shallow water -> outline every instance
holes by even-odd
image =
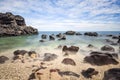
[[[91,37],[82,35],[80,36],[75,36],[77,35],[71,36],[66,36],[67,40],[63,41],[59,41],[58,42],[57,37],[55,41],[49,41],[47,38],[46,42],[42,43],[38,41],[41,39],[41,35],[44,34],[50,35],[51,34],[55,34],[55,35],[59,33],[65,33],[63,32],[58,31],[56,32],[51,32],[47,31],[45,32],[39,32],[39,35],[32,35],[22,36],[10,37],[6,37],[0,38],[0,53],[1,53],[8,50],[13,49],[24,47],[26,48],[30,48],[31,50],[35,50],[40,48],[41,46],[42,48],[46,47],[52,49],[50,48],[55,48],[59,45],[68,45],[68,46],[72,45],[79,46],[81,49],[86,47],[88,44],[92,44],[96,47],[99,48],[104,45],[106,44],[110,44],[108,43],[106,43],[105,39],[110,39],[114,41],[117,41],[112,39],[110,38],[112,37],[106,37],[105,35],[109,34],[118,35],[119,35],[120,31],[111,31],[97,32],[101,35],[103,36],[95,37]],[[116,48],[116,50],[118,50],[118,46],[112,46]],[[85,32],[80,32],[83,33]]]

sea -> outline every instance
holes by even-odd
[[[41,35],[44,34],[49,35],[53,34],[55,35],[59,33],[65,33],[65,31],[39,31],[39,34],[37,35],[27,35],[21,36],[5,37],[0,37],[0,53],[2,53],[9,50],[14,49],[29,48],[31,50],[36,50],[40,48],[40,47],[44,47],[42,48],[46,47],[52,49],[53,47],[53,49],[58,47],[60,45],[75,46],[81,47],[79,48],[82,49],[84,48],[85,51],[86,45],[87,47],[90,43],[91,44],[100,49],[100,47],[104,46],[105,45],[110,45],[105,39],[109,39],[115,42],[116,42],[116,39],[113,39],[110,37],[105,36],[109,34],[116,35],[120,35],[120,31],[90,31],[92,32],[96,32],[101,36],[95,37],[93,37],[81,35],[77,36],[78,35],[66,35],[66,38],[68,39],[59,41],[58,38],[57,39],[56,37],[54,41],[50,41],[48,37],[45,41],[46,42],[42,42],[38,41],[41,40]],[[111,45],[112,46],[115,48],[116,48],[116,52],[120,51],[119,50],[119,45]],[[77,31],[75,32],[79,32],[83,34],[88,31]]]

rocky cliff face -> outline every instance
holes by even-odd
[[[12,13],[8,12],[4,13],[0,13],[0,37],[5,36],[16,36],[30,34],[38,34],[38,30],[30,26],[26,26],[26,25],[25,21],[23,17],[19,15],[13,15]]]

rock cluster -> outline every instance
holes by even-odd
[[[30,34],[38,34],[38,30],[30,26],[26,26],[26,25],[25,21],[23,17],[19,15],[13,15],[12,13],[8,12],[4,13],[0,13],[0,37],[5,36],[16,36]]]

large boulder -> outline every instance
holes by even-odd
[[[55,40],[55,39],[54,35],[49,35],[49,40]]]
[[[120,68],[113,68],[111,69],[110,69],[104,72],[104,76],[103,80],[120,80]]]
[[[93,65],[98,65],[98,66],[112,64],[117,65],[119,63],[116,59],[115,57],[117,56],[114,54],[109,53],[95,52],[91,52],[90,55],[85,57],[84,60],[84,61]]]
[[[74,31],[68,31],[64,34],[69,35],[75,35],[76,32]]]
[[[64,58],[62,62],[62,63],[67,65],[71,65],[75,66],[76,64],[74,60],[70,58]]]
[[[96,32],[85,32],[84,35],[89,36],[93,36],[97,37],[98,35],[98,33]]]
[[[57,58],[58,56],[56,54],[46,53],[44,55],[44,59],[42,60],[47,61],[51,61]]]
[[[2,64],[6,62],[8,59],[9,61],[9,58],[5,56],[0,56],[0,64]]]
[[[105,51],[110,51],[114,52],[115,50],[112,46],[106,45],[100,48],[102,49],[100,50]]]
[[[81,72],[84,77],[88,78],[92,78],[93,75],[97,75],[98,74],[98,70],[97,72],[94,68],[89,68],[86,70],[82,70],[82,72]]]
[[[80,48],[76,46],[66,47],[68,46],[63,46],[63,47],[62,51],[65,52],[77,53],[79,49]]]
[[[19,15],[13,15],[12,13],[8,12],[4,13],[0,13],[0,37],[5,36],[16,36],[30,34],[38,34],[38,30],[32,27],[28,26],[27,27],[25,21],[23,17]]]

